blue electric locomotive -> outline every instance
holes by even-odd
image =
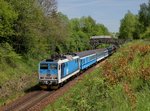
[[[65,56],[55,59],[48,59],[43,61],[39,63],[39,81],[41,85],[44,85],[49,86],[54,85],[54,86],[59,84],[63,82],[80,71],[80,65],[79,56],[67,55],[63,55]]]

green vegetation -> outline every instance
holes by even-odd
[[[39,2],[35,2],[34,0],[25,0],[21,1],[13,0],[1,0],[0,3],[1,3],[0,12],[1,19],[0,24],[0,39],[1,39],[0,43],[8,43],[12,46],[15,51],[16,52],[28,58],[32,57],[35,58],[41,58],[41,55],[52,54],[57,53],[61,53],[73,51],[81,51],[89,48],[89,40],[90,36],[97,35],[108,35],[109,33],[107,29],[104,25],[100,24],[98,24],[90,17],[83,17],[79,19],[74,18],[76,19],[69,20],[66,16],[61,13],[57,12],[57,5],[55,1],[55,0],[46,1],[46,2],[42,0],[39,0]]]
[[[34,86],[37,82],[36,80],[37,76],[37,68],[38,61],[33,59],[26,61],[20,55],[15,53],[12,47],[7,43],[4,43],[0,45],[0,105],[1,105],[10,101],[10,99],[14,99],[17,97],[21,96],[26,89],[32,87],[30,86]]]
[[[104,25],[100,24],[96,24],[96,22],[90,17],[83,17],[79,19],[75,18],[76,19],[71,19],[70,23],[71,25],[71,34],[70,47],[71,51],[80,51],[85,50],[90,48],[89,42],[89,38],[92,36],[99,35],[109,35],[109,33],[107,29]]]
[[[106,48],[110,46],[112,44],[100,44],[100,45],[96,47],[98,48]]]
[[[0,36],[1,40],[9,38],[8,37],[8,36],[12,36],[14,34],[13,25],[14,21],[17,20],[17,13],[14,11],[12,6],[10,5],[8,5],[10,4],[2,0],[0,2],[0,8],[1,6],[0,11],[0,18],[1,16],[0,20],[1,18],[0,23]]]
[[[107,60],[93,72],[91,74],[87,74],[84,79],[80,80],[78,84],[74,87],[67,93],[53,104],[48,106],[45,110],[46,111],[67,111],[100,111],[98,110],[107,111],[129,111],[133,110],[140,111],[146,111],[150,109],[150,93],[149,95],[150,87],[149,89],[150,83],[150,44],[149,42],[141,41],[134,41],[123,46],[112,56]]]
[[[134,34],[136,30],[136,27],[138,23],[138,17],[134,15],[129,11],[128,12],[125,16],[121,21],[120,34],[120,38],[127,38],[128,37],[130,39],[136,38],[136,34],[135,36]]]
[[[121,21],[120,32],[119,30],[120,35],[119,33],[119,38],[125,38],[134,39],[138,39],[140,38],[145,39],[150,38],[149,34],[150,36],[150,0],[149,0],[147,4],[145,3],[144,3],[140,5],[140,9],[138,15],[136,15],[132,14],[129,10],[128,12]]]
[[[37,74],[38,62],[48,57],[53,54],[71,52],[75,52],[84,50],[90,48],[89,44],[89,40],[90,36],[97,35],[97,34],[102,35],[108,35],[109,33],[106,27],[101,24],[97,24],[93,18],[89,17],[81,17],[83,18],[69,20],[67,16],[66,16],[61,13],[57,12],[57,4],[55,0],[37,0],[39,1],[31,0],[24,0],[20,1],[16,0],[0,0],[0,105],[9,102],[9,100],[14,99],[18,96],[22,95],[27,89],[36,84],[37,84],[38,80]]]

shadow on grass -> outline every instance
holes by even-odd
[[[41,91],[43,89],[41,89],[39,84],[36,85],[29,88],[24,91],[26,93],[37,91]]]
[[[40,87],[40,84],[36,84],[36,85],[29,88],[24,91],[26,93],[28,93],[38,91],[50,91],[54,90],[50,88],[44,89]]]

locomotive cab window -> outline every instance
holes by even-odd
[[[50,67],[50,69],[57,69],[57,65],[55,64],[51,64]]]
[[[48,64],[40,64],[40,69],[48,69]]]

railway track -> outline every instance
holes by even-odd
[[[79,81],[82,80],[82,79],[86,73],[90,73],[91,72],[96,68],[100,66],[104,61],[100,63],[99,63],[93,67],[90,68],[84,72],[80,75],[76,77],[77,78],[71,80],[62,87],[61,86],[58,90],[46,91],[39,90],[28,93],[24,96],[17,100],[12,103],[9,104],[3,107],[2,109],[0,107],[0,111],[3,110],[1,111],[40,111],[46,107],[48,105],[52,103],[58,98],[62,96],[64,94],[75,84]]]
[[[15,102],[8,106],[6,106],[3,108],[1,109],[4,111],[26,111],[39,102],[43,99],[47,97],[48,96],[54,92],[52,91],[36,91],[32,92],[26,95],[19,100],[16,100]]]

